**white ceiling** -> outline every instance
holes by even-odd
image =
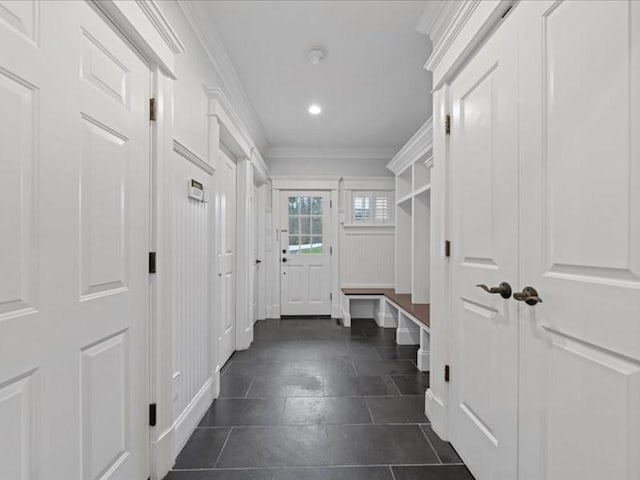
[[[431,114],[430,75],[422,68],[430,52],[429,39],[415,30],[426,2],[420,1],[213,1],[204,2],[266,135],[270,147],[277,150],[290,149],[339,149],[398,150]],[[306,58],[307,52],[314,47],[322,47],[328,55],[320,65],[311,65]],[[306,111],[311,103],[319,103],[324,112],[315,118]]]

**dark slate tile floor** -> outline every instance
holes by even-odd
[[[450,444],[439,439],[430,427],[429,420],[424,414],[424,393],[429,383],[429,374],[418,371],[415,364],[417,347],[395,345],[395,329],[381,329],[371,320],[354,320],[351,328],[343,328],[332,319],[283,319],[257,322],[254,343],[249,350],[235,353],[222,371],[220,398],[215,401],[178,457],[176,464],[165,480],[474,480]]]

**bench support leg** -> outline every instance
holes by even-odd
[[[414,322],[406,317],[402,312],[399,312],[398,319],[398,326],[396,332],[396,343],[400,345],[416,345],[420,344],[420,328],[414,324]]]
[[[430,371],[430,334],[426,330],[420,329],[420,347],[417,353],[417,366],[420,371]]]
[[[391,328],[398,327],[393,316],[389,311],[387,302],[384,297],[379,299],[378,307],[376,313],[376,322],[379,327],[386,328]]]
[[[342,295],[342,323],[344,327],[351,327],[350,303],[350,298],[346,295]]]

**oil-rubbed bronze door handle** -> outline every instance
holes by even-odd
[[[514,299],[518,301],[522,301],[531,306],[535,305],[538,303],[543,303],[543,301],[538,294],[537,290],[530,286],[526,286],[522,292],[517,292],[513,294]]]
[[[475,285],[489,293],[494,294],[500,294],[502,298],[507,299],[511,297],[512,293],[512,289],[510,285],[506,282],[502,282],[498,287],[492,287],[490,288],[483,284]]]

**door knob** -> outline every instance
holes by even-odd
[[[517,292],[513,294],[514,299],[518,301],[522,301],[531,306],[535,305],[538,303],[542,303],[543,301],[539,296],[535,288],[530,286],[526,286],[522,292]]]
[[[262,260],[258,259],[256,259],[255,263],[258,264],[262,263]]]
[[[287,262],[287,258],[282,258],[282,262],[285,263]]]
[[[483,284],[475,285],[489,293],[494,294],[500,294],[502,298],[507,299],[511,297],[512,293],[512,289],[510,285],[506,282],[502,282],[498,287],[492,287],[490,288]]]

